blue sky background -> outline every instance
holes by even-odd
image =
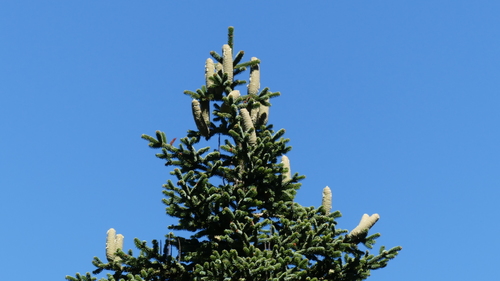
[[[283,94],[272,101],[270,120],[276,129],[285,128],[293,149],[289,155],[293,171],[307,176],[297,198],[299,204],[319,206],[323,187],[332,187],[334,207],[343,213],[339,227],[354,229],[363,213],[379,213],[381,218],[371,231],[383,233],[376,246],[403,246],[403,252],[384,269],[375,271],[368,280],[494,280],[498,267],[499,200],[500,42],[500,1],[308,1],[127,1],[0,1],[0,174],[1,202],[2,280],[64,280],[64,276],[94,270],[91,261],[94,256],[105,258],[105,233],[112,227],[125,236],[125,249],[134,248],[133,237],[143,240],[161,239],[173,221],[165,215],[161,191],[170,171],[139,136],[163,130],[169,139],[182,137],[195,126],[191,116],[190,99],[182,91],[198,89],[204,82],[204,62],[211,50],[219,51],[226,40],[227,26],[235,26],[235,48],[261,59],[261,85]]]

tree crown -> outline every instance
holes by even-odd
[[[168,226],[172,231],[183,230],[192,233],[190,237],[177,236],[171,231],[162,241],[153,240],[150,247],[145,241],[133,240],[140,253],[135,257],[132,251],[123,252],[123,236],[110,229],[107,240],[107,263],[95,257],[93,263],[98,268],[92,273],[97,274],[105,270],[111,271],[105,280],[362,280],[367,278],[372,270],[384,267],[402,248],[397,246],[387,251],[383,245],[376,254],[361,250],[361,244],[370,250],[380,234],[368,235],[368,231],[379,218],[378,214],[363,216],[359,225],[351,231],[338,228],[336,220],[342,215],[339,211],[331,212],[331,189],[325,186],[321,207],[305,207],[293,201],[303,176],[291,173],[290,161],[286,155],[291,149],[282,129],[275,131],[269,121],[270,99],[281,95],[266,88],[260,89],[260,60],[254,57],[243,63],[244,52],[240,51],[234,55],[233,30],[230,26],[228,34],[228,43],[222,46],[222,54],[212,51],[205,63],[205,85],[195,91],[185,91],[192,99],[191,106],[196,129],[192,130],[175,146],[175,139],[169,141],[164,132],[156,131],[155,136],[142,135],[152,148],[161,150],[155,155],[164,161],[166,166],[173,166],[175,181],[169,180],[164,186],[166,213],[178,219],[178,223]],[[207,141],[213,138],[217,140],[217,148],[197,147],[203,139]],[[96,280],[88,273],[84,275],[67,276],[68,280]],[[249,82],[235,78],[250,68]],[[238,87],[247,83],[247,93],[242,95]]]

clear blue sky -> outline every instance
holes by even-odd
[[[500,140],[500,1],[308,1],[136,1],[46,1],[1,1],[0,6],[0,165],[1,211],[2,280],[63,280],[65,276],[94,270],[91,261],[94,256],[105,258],[105,232],[112,227],[125,236],[125,249],[133,248],[133,237],[148,241],[162,238],[173,221],[165,215],[161,191],[170,171],[139,136],[165,130],[169,139],[182,137],[195,126],[191,116],[190,99],[182,91],[198,89],[204,82],[204,62],[211,50],[220,51],[230,25],[235,26],[235,48],[262,60],[262,85],[283,94],[272,101],[270,120],[277,129],[285,128],[294,150],[289,154],[293,171],[307,176],[296,200],[306,206],[320,205],[322,189],[327,185],[333,189],[333,207],[343,213],[338,226],[352,230],[364,213],[379,213],[381,218],[371,231],[383,233],[376,246],[403,246],[403,251],[387,268],[373,272],[370,281],[473,280],[493,280],[497,277],[499,244],[494,239],[499,232]]]

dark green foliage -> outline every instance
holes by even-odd
[[[240,109],[258,109],[262,106],[270,106],[269,99],[280,95],[265,88],[257,95],[244,95],[234,98],[227,95],[244,81],[230,81],[222,71],[218,71],[210,78],[214,83],[209,87],[203,86],[198,90],[184,92],[194,99],[210,102],[214,106],[207,138],[217,137],[219,145],[214,148],[200,146],[201,136],[199,130],[190,130],[177,146],[167,140],[165,133],[156,130],[156,137],[142,135],[151,148],[160,149],[156,156],[164,161],[166,166],[174,166],[171,174],[175,180],[168,180],[163,191],[167,214],[178,219],[178,223],[168,227],[173,231],[182,230],[192,232],[191,237],[181,237],[170,233],[160,242],[153,240],[151,246],[135,238],[135,246],[141,251],[136,257],[130,249],[127,254],[119,249],[116,253],[119,259],[105,263],[96,257],[93,262],[97,269],[92,273],[97,274],[105,270],[111,272],[104,280],[296,280],[363,280],[370,275],[371,270],[385,267],[390,259],[394,258],[402,248],[398,246],[386,251],[382,246],[376,255],[360,248],[360,243],[370,250],[380,234],[349,236],[347,230],[337,228],[336,219],[341,216],[340,212],[326,213],[323,207],[304,207],[293,201],[303,176],[297,174],[286,176],[288,169],[278,160],[292,149],[284,137],[285,129],[274,131],[273,126],[255,118],[253,128],[244,129]],[[244,69],[260,64],[259,60],[240,63],[245,52],[240,51],[234,60],[234,75],[241,73]],[[87,281],[94,280],[88,272],[86,276],[65,277],[69,280]],[[233,31],[232,26],[229,30],[229,45],[233,47]],[[217,62],[222,62],[223,58],[215,52],[210,52]],[[255,144],[248,142],[254,132],[257,140]]]

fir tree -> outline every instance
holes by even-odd
[[[228,43],[223,46],[221,55],[213,51],[205,64],[205,85],[195,91],[185,91],[192,99],[192,111],[197,130],[190,130],[177,146],[158,130],[155,136],[142,135],[151,148],[162,150],[156,156],[164,161],[166,166],[175,167],[171,173],[175,178],[164,185],[164,200],[167,214],[178,219],[178,223],[170,226],[171,231],[162,241],[153,240],[151,245],[136,238],[135,245],[140,251],[139,255],[123,251],[123,236],[109,229],[106,246],[106,263],[95,257],[93,274],[98,274],[104,270],[110,271],[105,280],[161,281],[166,280],[325,280],[350,281],[366,279],[372,270],[382,268],[402,250],[400,246],[387,250],[383,246],[375,253],[369,252],[379,234],[368,235],[368,231],[379,218],[378,214],[363,216],[359,225],[351,231],[338,228],[336,220],[342,215],[339,211],[331,212],[331,190],[327,186],[323,191],[322,205],[318,208],[301,206],[293,200],[304,176],[291,173],[290,162],[286,155],[291,149],[282,129],[275,131],[268,121],[271,98],[279,96],[279,92],[272,92],[267,88],[260,89],[260,60],[254,57],[242,63],[243,51],[233,54],[233,28],[229,27]],[[237,87],[248,83],[234,78],[248,69],[251,73],[246,95],[242,95]],[[68,280],[88,281],[97,279],[88,272],[86,275],[66,276]],[[200,147],[200,142],[215,139],[218,144],[216,148]],[[189,237],[176,236],[175,230],[188,231],[193,234]]]

